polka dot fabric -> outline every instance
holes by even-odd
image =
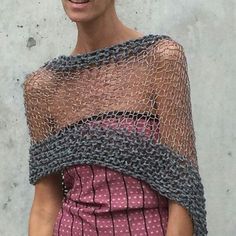
[[[97,165],[78,165],[67,168],[64,172],[64,178],[65,184],[68,189],[67,193],[57,217],[54,227],[53,235],[56,236],[86,235],[91,236],[95,235],[108,236],[116,235],[119,236],[129,235],[146,236],[146,235],[161,236],[165,235],[168,221],[168,199],[152,190],[148,184],[130,176],[112,170],[106,167],[102,167]]]

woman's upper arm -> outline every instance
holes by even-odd
[[[161,55],[158,62],[160,66],[157,66],[158,74],[156,83],[156,92],[157,112],[160,116],[161,123],[160,128],[160,133],[161,143],[165,143],[185,157],[197,167],[197,156],[195,144],[195,134],[192,116],[191,95],[190,82],[188,72],[187,60],[185,54],[183,46],[177,42],[172,40],[166,40],[161,46]]]
[[[55,128],[55,124],[53,122],[53,118],[50,107],[52,96],[50,78],[52,77],[45,75],[46,71],[40,69],[27,75],[23,85],[23,89],[25,112],[29,133],[30,139],[30,145],[40,144],[46,138],[50,135]],[[60,172],[56,172],[49,175],[41,177],[38,181],[33,183],[35,187],[34,202],[35,205],[40,208],[42,207],[46,210],[50,210],[51,206],[53,208],[58,206],[62,199],[63,194],[62,181],[62,176]],[[30,151],[29,167],[34,163],[38,163],[39,160],[32,156]],[[40,169],[40,166],[35,167]],[[33,171],[31,167],[30,172]]]
[[[188,74],[187,58],[186,58],[183,46],[174,40],[163,40],[157,46],[157,50],[155,64],[155,72],[156,74],[154,83],[155,101],[156,112],[159,116],[159,143],[163,145],[168,152],[165,156],[171,163],[167,174],[163,178],[167,176],[170,189],[172,190],[169,199],[169,224],[168,222],[169,235],[174,235],[171,230],[181,231],[188,227],[191,236],[192,226],[194,226],[194,232],[203,235],[207,234],[206,223],[206,216],[204,190],[201,179],[198,167],[197,151],[195,144],[195,135],[192,114],[190,81]],[[183,234],[174,234],[177,235],[185,235]]]

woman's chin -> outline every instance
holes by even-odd
[[[87,22],[91,21],[91,17],[90,17],[86,14],[87,15],[83,14],[77,14],[75,13],[73,14],[74,13],[68,15],[68,17],[69,17],[71,21],[78,22]]]

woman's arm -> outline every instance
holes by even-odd
[[[169,216],[167,228],[167,236],[192,236],[193,234],[193,224],[191,219],[186,209],[179,204],[175,201],[171,200],[169,200]]]
[[[32,207],[30,213],[28,225],[28,236],[52,236],[53,232],[53,227],[58,213],[62,204],[63,193],[62,188],[62,179],[60,173],[56,173],[43,177],[35,186],[35,193],[33,202]]]
[[[30,145],[39,143],[47,138],[58,128],[54,120],[52,112],[53,108],[51,105],[54,91],[51,80],[52,76],[51,72],[41,68],[27,75],[23,84],[23,89],[25,112],[30,138]],[[30,213],[28,225],[28,236],[52,236],[53,227],[62,202],[63,195],[62,182],[62,177],[60,172],[55,172],[55,173],[42,177],[35,184],[35,192],[32,207]],[[29,162],[30,177],[29,180],[32,185],[35,182],[32,178],[32,168],[33,162],[37,163],[40,161],[34,159],[34,156],[31,156],[33,151],[29,150],[30,157]]]
[[[187,168],[188,163],[189,165],[197,167],[197,156],[195,144],[195,135],[192,117],[192,112],[190,90],[190,83],[188,73],[187,58],[186,58],[183,46],[174,40],[163,40],[163,42],[159,44],[158,51],[156,55],[157,60],[157,64],[156,68],[158,76],[155,77],[155,81],[157,112],[160,116],[160,126],[159,130],[161,143],[167,146],[175,153],[182,157],[184,161],[182,161],[181,166],[178,170],[170,170],[170,174],[173,181],[178,177],[178,181],[188,181]],[[185,207],[176,201],[169,199],[169,218],[167,228],[167,236],[193,236],[193,223],[186,207],[187,201]],[[185,191],[186,197],[189,201],[191,188]]]

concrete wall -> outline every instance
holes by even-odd
[[[236,236],[236,184],[235,180],[236,174],[236,136],[235,131],[236,123],[235,114],[236,68],[235,64],[236,58],[235,40],[236,36],[236,0],[197,1],[193,0],[135,0],[135,5],[133,0],[117,0],[117,13],[125,23],[143,33],[151,33],[168,34],[184,46],[188,61],[189,75],[191,83],[192,104],[199,164],[207,200],[208,222],[209,236]],[[32,201],[34,188],[28,182],[28,155],[29,139],[23,109],[22,84],[25,74],[35,69],[45,61],[60,54],[69,54],[75,45],[76,35],[76,27],[70,21],[65,14],[60,1],[2,0],[0,7],[0,39],[1,45],[0,54],[1,58],[0,69],[0,185],[0,235],[7,236],[27,236],[28,216]]]

